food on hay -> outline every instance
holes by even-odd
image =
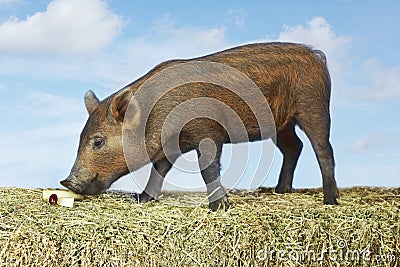
[[[61,206],[68,207],[73,207],[74,201],[75,200],[80,200],[84,199],[84,195],[77,194],[69,190],[57,189],[44,189],[43,191],[42,198],[50,203],[50,205],[55,205],[57,204]]]

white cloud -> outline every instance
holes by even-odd
[[[178,27],[167,13],[164,17],[155,21],[148,29],[145,34],[138,36],[121,38],[106,50],[101,51],[89,60],[79,57],[69,57],[62,60],[53,56],[42,56],[33,51],[31,56],[27,57],[22,55],[8,54],[0,58],[0,67],[5,75],[12,76],[31,77],[35,79],[46,79],[50,76],[54,79],[79,80],[95,82],[102,86],[115,89],[132,81],[162,61],[175,58],[186,58],[203,55],[225,48],[230,45],[225,36],[226,29],[222,27],[203,28],[186,26]],[[0,52],[2,47],[0,34]],[[74,53],[67,49],[65,53]],[[79,49],[80,44],[76,44]],[[57,54],[57,49],[53,52]]]
[[[358,139],[353,143],[351,147],[351,151],[354,153],[362,153],[375,148],[377,147],[377,143],[381,138],[382,134],[380,133],[372,133],[374,134],[369,134],[362,137]]]
[[[332,27],[323,17],[316,17],[306,23],[306,26],[300,25],[294,26],[284,25],[284,30],[280,34],[278,39],[282,41],[293,41],[313,45],[315,48],[322,49],[328,54],[336,55],[341,53],[350,40],[349,37],[340,36],[336,36]]]
[[[88,0],[84,1],[76,0],[55,0],[50,2],[45,11],[36,13],[32,16],[28,16],[25,20],[21,20],[15,17],[10,17],[7,21],[0,25],[0,51],[7,52],[37,54],[35,53],[64,55],[92,55],[99,51],[111,43],[121,32],[123,25],[122,19],[109,10],[105,2],[100,0]]]
[[[137,47],[138,43],[152,49],[149,54],[154,54],[154,52],[159,56],[163,57],[173,55],[187,57],[196,56],[196,54],[206,53],[211,51],[220,49],[228,44],[225,38],[225,34],[226,30],[225,27],[216,27],[207,29],[189,26],[185,27],[176,27],[174,22],[168,13],[163,18],[156,20],[151,31],[147,34],[136,39],[133,45],[135,46],[133,50],[134,52],[141,48]],[[134,55],[138,55],[137,51]],[[147,41],[147,44],[143,43]]]
[[[220,27],[204,28],[188,26],[184,27],[178,27],[168,13],[164,17],[157,19],[145,34],[131,39],[126,39],[115,47],[116,51],[97,59],[97,63],[96,76],[104,78],[105,77],[117,84],[124,82],[130,82],[146,72],[157,64],[170,59],[185,58],[189,58],[203,55],[223,49],[231,45],[228,41],[225,35],[226,31],[226,27]]]
[[[232,20],[236,26],[237,26],[240,28],[245,28],[246,22],[245,24],[245,19],[246,13],[244,9],[229,9],[226,14],[229,20]]]
[[[364,95],[367,99],[380,100],[400,100],[400,64],[392,67],[386,67],[382,66],[381,60],[377,57],[372,57],[364,62],[363,67],[364,76],[367,80],[369,89]]]
[[[348,49],[351,38],[343,36],[336,36],[336,35],[331,25],[322,17],[316,17],[306,23],[306,26],[301,25],[293,26],[284,25],[284,30],[279,34],[278,41],[298,42],[310,45],[317,49],[321,49],[326,54],[331,72],[336,73],[332,77],[338,76],[343,64],[342,60]]]
[[[390,153],[394,154],[397,153],[398,149],[400,149],[400,137],[399,139],[400,129],[386,129],[384,130],[371,132],[361,137],[354,141],[350,149],[354,153],[358,153],[373,152],[377,153],[378,156],[382,156],[382,151],[387,152],[393,151]]]
[[[280,33],[278,41],[291,41],[309,44],[318,49],[321,49],[327,55],[329,67],[332,73],[332,79],[336,82],[341,83],[339,87],[349,87],[348,92],[356,92],[356,97],[353,98],[357,101],[374,100],[379,100],[383,101],[390,100],[400,100],[400,65],[389,67],[384,66],[379,57],[371,57],[366,60],[359,66],[354,66],[349,57],[348,52],[351,42],[351,38],[344,36],[336,36],[332,27],[323,17],[316,17],[309,21],[306,26],[301,25],[293,26],[284,26],[284,31]],[[359,78],[358,82],[362,81],[366,85],[362,88],[354,88],[354,85],[349,84],[345,84],[345,80],[350,78],[354,79],[354,75]]]

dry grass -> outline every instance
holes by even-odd
[[[76,202],[73,209],[49,205],[41,199],[41,190],[31,190],[12,188],[0,188],[0,266],[396,266],[400,265],[400,189],[356,188],[341,190],[341,206],[322,206],[322,193],[318,190],[303,190],[297,193],[282,195],[273,194],[271,189],[264,189],[253,192],[231,192],[230,197],[232,208],[225,212],[209,212],[206,204],[198,206],[175,206],[170,203],[182,203],[203,197],[197,194],[164,196],[160,202],[137,204],[126,194],[114,192]]]

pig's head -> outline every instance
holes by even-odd
[[[126,89],[100,102],[92,91],[88,91],[85,96],[85,104],[89,117],[80,136],[80,141],[76,160],[69,175],[65,180],[61,181],[62,185],[77,193],[91,195],[97,194],[106,190],[116,180],[129,172],[124,155],[122,133],[125,114],[133,94],[129,89]],[[131,129],[137,127],[140,121],[140,110],[138,104],[133,100],[130,107],[130,115],[133,107],[133,115],[128,122]]]

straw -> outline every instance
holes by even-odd
[[[73,208],[53,206],[42,200],[42,189],[0,188],[0,266],[400,266],[400,189],[368,188],[341,189],[340,206],[323,206],[323,196],[321,190],[300,190],[294,193],[282,195],[275,194],[272,189],[260,189],[252,192],[232,191],[229,196],[231,208],[226,211],[209,212],[206,201],[198,205],[205,195],[190,193],[167,193],[158,201],[138,205],[129,193],[113,192],[76,201]]]

